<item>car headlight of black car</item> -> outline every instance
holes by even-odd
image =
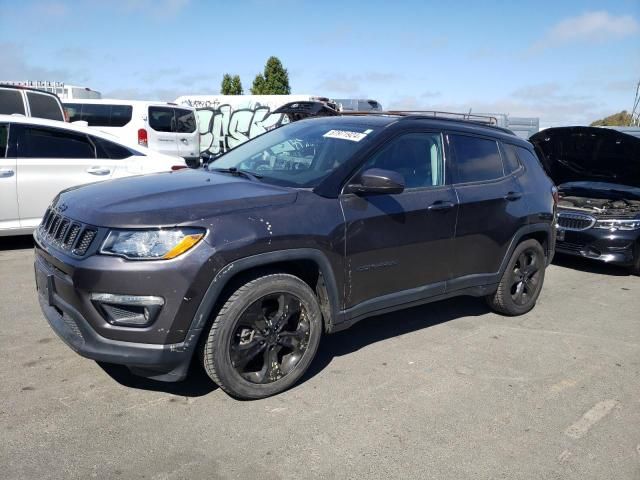
[[[175,228],[173,229],[136,230],[113,230],[109,232],[100,250],[101,254],[120,256],[132,260],[154,260],[171,259],[181,255],[195,246],[205,235],[205,230],[194,228]]]
[[[636,230],[640,229],[640,219],[607,219],[605,220],[598,220],[594,226],[594,228],[610,230],[611,231],[623,230],[624,231]]]

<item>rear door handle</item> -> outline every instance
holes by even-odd
[[[0,169],[0,178],[6,178],[11,177],[15,174],[14,170],[5,168],[1,168],[3,169]]]
[[[185,144],[189,143],[188,142],[188,139],[184,138],[182,138],[181,141],[182,142]]]
[[[508,201],[514,201],[519,199],[522,197],[522,193],[518,192],[516,192],[510,191],[512,192],[508,192],[505,196],[504,199]]]
[[[96,167],[91,167],[86,170],[86,172],[93,175],[97,175],[101,176],[110,174],[111,170],[109,168],[94,166]]]
[[[429,211],[439,211],[448,210],[454,207],[454,203],[447,201],[437,201],[427,207]]]

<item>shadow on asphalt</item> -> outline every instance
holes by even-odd
[[[562,254],[556,253],[553,260],[553,264],[557,266],[568,268],[588,273],[616,276],[630,276],[631,274],[630,270],[624,267],[609,264],[602,262],[576,256]]]
[[[299,383],[302,384],[320,372],[330,364],[333,358],[350,354],[372,344],[402,335],[424,329],[462,317],[475,317],[487,314],[491,311],[481,298],[465,297],[458,297],[365,319],[346,330],[333,334],[324,336],[320,344],[316,357],[308,370]]]
[[[120,384],[130,388],[169,393],[175,395],[187,397],[199,397],[207,394],[219,388],[208,376],[198,361],[193,361],[188,376],[184,381],[178,382],[163,382],[142,377],[132,374],[125,366],[97,362],[100,367],[113,379]]]
[[[319,373],[336,357],[350,354],[366,346],[404,334],[420,330],[461,317],[486,315],[489,310],[481,299],[466,297],[461,297],[396,312],[363,320],[345,331],[323,337],[315,358],[309,369],[298,383],[300,385]],[[122,385],[131,388],[162,392],[188,397],[197,397],[208,394],[218,387],[207,375],[195,357],[188,376],[184,381],[172,383],[156,381],[134,375],[124,366],[100,363],[100,367],[112,378]]]
[[[13,250],[28,249],[33,248],[34,244],[32,236],[28,235],[24,235],[20,236],[0,237],[0,251],[8,251]]]

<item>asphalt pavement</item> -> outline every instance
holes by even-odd
[[[406,479],[640,479],[640,277],[629,276],[625,270],[576,259],[559,258],[548,270],[543,291],[535,310],[521,317],[509,318],[493,314],[479,299],[459,298],[365,320],[349,330],[325,337],[309,374],[292,390],[266,400],[243,402],[230,398],[195,367],[188,381],[169,385],[132,376],[126,369],[94,363],[75,354],[51,330],[38,308],[33,276],[33,252],[30,238],[0,238],[0,477],[6,479],[313,479],[401,478]]]

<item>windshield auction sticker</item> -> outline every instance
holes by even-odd
[[[331,130],[323,135],[323,137],[330,138],[342,139],[356,142],[360,141],[366,137],[367,133],[362,133],[349,131],[339,130]]]

